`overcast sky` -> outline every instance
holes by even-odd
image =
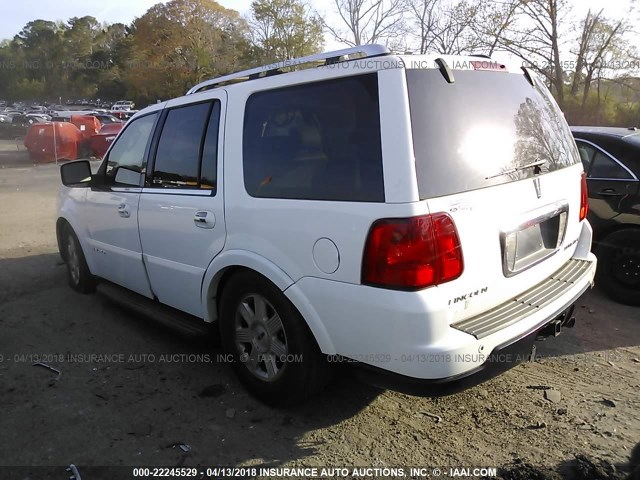
[[[75,16],[79,17],[87,15],[93,16],[99,20],[111,23],[120,22],[128,24],[136,17],[143,15],[150,6],[156,4],[159,0],[99,0],[95,2],[84,0],[61,0],[55,1],[29,0],[0,0],[0,39],[11,38],[19,32],[25,24],[34,19],[57,20],[66,20]],[[584,15],[589,8],[598,11],[603,8],[605,16],[619,18],[630,14],[630,0],[569,0],[573,5],[573,12],[579,17]],[[311,5],[326,18],[336,20],[333,11],[333,0],[308,0]],[[242,14],[247,14],[252,0],[217,0],[226,7],[237,10]],[[340,46],[328,38],[327,47],[331,48]]]

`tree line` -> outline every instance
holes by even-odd
[[[244,69],[323,51],[325,35],[347,46],[381,42],[396,51],[411,53],[476,54],[489,55],[504,51],[518,57],[544,79],[572,124],[640,125],[640,57],[633,42],[635,38],[633,9],[625,18],[609,18],[601,11],[589,11],[580,19],[573,14],[569,0],[331,0],[332,21],[315,11],[303,0],[255,0],[245,17],[210,0],[173,0],[153,6],[130,24],[105,24],[90,16],[72,18],[65,22],[32,20],[13,39],[0,42],[0,100],[76,98],[132,99],[141,105],[181,95],[191,86],[205,79]]]

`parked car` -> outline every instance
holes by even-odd
[[[130,110],[116,110],[114,111],[110,111],[109,113],[122,121],[126,121],[136,114],[137,112],[138,111]]]
[[[103,158],[109,147],[113,141],[124,126],[123,122],[118,121],[114,123],[108,123],[102,126],[99,132],[91,137],[89,142],[90,154],[97,158]]]
[[[123,110],[133,110],[135,106],[134,102],[130,101],[122,100],[115,102],[111,108],[112,111]]]
[[[100,122],[103,125],[115,123],[122,123],[122,120],[121,120],[113,115],[106,113],[102,113],[104,114],[96,114],[94,115]]]
[[[613,299],[631,305],[640,305],[640,130],[635,128],[583,127],[572,127],[572,131],[577,144],[587,177],[590,210],[588,218],[594,229],[594,248],[599,261],[597,277],[599,286]]]
[[[43,112],[33,111],[29,112],[24,115],[29,119],[30,118],[36,119],[40,121],[49,121],[51,120],[51,116]]]
[[[40,123],[47,122],[51,120],[50,116],[45,114],[29,113],[24,114],[16,114],[12,116],[12,123],[14,124],[26,126],[32,125],[35,123]]]
[[[78,115],[92,115],[96,113],[93,110],[89,109],[87,110],[76,109],[72,110],[58,110],[54,112],[54,116],[57,117],[63,117],[70,118],[71,116]]]
[[[471,57],[396,56],[377,44],[296,59],[292,64],[318,67],[281,73],[282,63],[202,82],[182,97],[148,107],[135,115],[115,139],[95,175],[86,161],[63,165],[56,233],[71,287],[85,293],[98,288],[159,317],[195,326],[204,321],[220,329],[223,347],[241,381],[253,394],[270,403],[287,403],[317,392],[327,380],[331,360],[348,360],[366,381],[408,392],[432,395],[448,393],[473,385],[529,358],[535,339],[555,335],[574,323],[573,304],[592,284],[597,258],[590,252],[592,232],[587,219],[587,195],[582,163],[565,119],[542,81],[526,69],[509,72],[505,66]]]

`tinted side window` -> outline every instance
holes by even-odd
[[[217,169],[218,147],[218,139],[220,116],[220,102],[216,101],[213,106],[212,112],[209,120],[203,149],[200,179],[200,188],[205,189],[210,189],[215,192],[217,188]]]
[[[112,147],[106,161],[105,175],[107,184],[116,184],[132,186],[140,186],[146,150],[152,130],[159,113],[154,113],[137,119],[133,120],[125,129]]]
[[[593,164],[588,178],[601,179],[632,179],[633,177],[620,165],[609,157],[599,151],[597,151],[593,159]]]
[[[384,194],[377,73],[312,83],[256,93],[249,98],[246,105],[243,144],[243,163],[245,188],[250,195],[256,197],[325,200],[384,202]]]
[[[637,134],[626,137],[610,148],[606,148],[607,151],[628,168],[638,177],[640,174],[640,135]]]
[[[576,144],[578,149],[583,166],[585,172],[588,172],[591,161],[595,152],[595,148],[589,144],[576,140]]]
[[[160,137],[155,158],[152,186],[168,188],[200,188],[200,161],[203,144],[203,135],[206,129],[212,104],[208,102],[169,109]]]

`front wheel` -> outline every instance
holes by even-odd
[[[240,380],[251,393],[266,403],[274,405],[283,405],[295,403],[319,391],[329,379],[328,366],[303,318],[294,306],[279,289],[265,278],[251,272],[240,272],[229,279],[224,288],[220,301],[220,315],[222,344],[226,353],[232,355],[234,368]]]
[[[638,306],[640,302],[640,229],[624,229],[611,234],[604,239],[596,250],[598,261],[597,284],[613,299],[621,303]]]
[[[67,226],[64,230],[64,241],[63,245],[64,251],[64,258],[67,269],[68,283],[73,289],[81,293],[92,293],[95,289],[95,279],[91,274],[89,269],[79,241],[76,236],[71,227]]]

